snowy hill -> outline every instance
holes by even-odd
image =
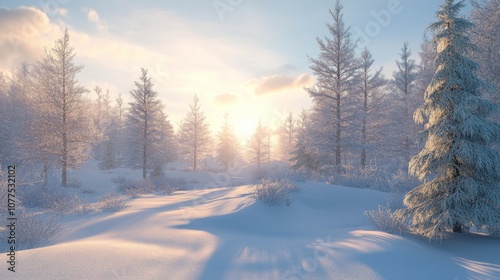
[[[130,200],[127,208],[121,212],[80,217],[67,222],[67,230],[50,246],[18,252],[18,266],[15,275],[3,269],[0,274],[1,279],[201,279],[209,280],[224,279],[500,279],[500,242],[489,237],[477,235],[455,236],[441,243],[432,243],[415,236],[398,236],[372,230],[363,213],[386,201],[387,193],[307,182],[301,184],[301,191],[293,194],[294,201],[290,208],[286,206],[271,208],[250,198],[250,186],[178,191],[169,196],[146,195]]]

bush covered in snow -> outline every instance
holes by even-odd
[[[158,192],[165,195],[170,194],[175,191],[179,189],[181,187],[185,186],[185,181],[170,178],[163,176],[159,176],[161,177],[152,177],[151,181],[154,187],[154,191]]]
[[[405,232],[408,232],[408,225],[405,217],[402,210],[400,209],[394,211],[387,205],[385,206],[379,205],[377,209],[366,211],[365,215],[374,229],[382,231],[393,234],[397,234],[401,235]]]
[[[182,185],[182,182],[163,176],[158,177],[153,177],[152,179],[140,180],[135,180],[127,179],[119,177],[115,181],[118,185],[118,190],[122,193],[132,197],[137,197],[143,194],[148,194],[156,192],[164,195],[166,194],[170,194],[175,190],[179,189],[178,185]]]
[[[28,186],[23,186],[18,189],[18,198],[23,206],[31,208],[39,208],[49,210],[57,214],[61,215],[73,212],[76,209],[80,206],[82,202],[77,194],[66,189],[62,189],[58,184],[53,183],[45,186],[38,185]]]
[[[98,202],[97,203],[97,208],[102,211],[107,212],[117,212],[127,208],[125,199],[117,194],[110,193],[106,195]]]
[[[28,249],[36,247],[50,240],[58,235],[62,231],[63,227],[59,221],[55,216],[48,214],[41,214],[29,213],[21,209],[19,209],[16,230],[16,244],[22,249]]]
[[[118,184],[118,190],[122,193],[134,198],[140,196],[141,194],[145,194],[152,193],[154,189],[154,185],[148,180],[136,180],[127,179],[120,181]]]
[[[290,206],[293,201],[290,195],[290,193],[299,191],[301,189],[290,181],[285,179],[265,179],[260,182],[262,183],[252,186],[252,195],[256,200],[260,200],[265,204],[269,206],[278,206],[284,204]]]
[[[405,172],[401,170],[397,171],[393,169],[386,169],[375,166],[368,166],[364,169],[349,165],[343,165],[340,171],[335,170],[335,167],[327,168],[318,171],[302,170],[296,176],[297,178],[308,179],[316,181],[323,182],[334,185],[339,185],[357,188],[364,188],[387,192],[407,192],[419,184],[419,182],[417,178],[410,176]]]

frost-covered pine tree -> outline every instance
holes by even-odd
[[[374,60],[370,52],[366,48],[361,55],[361,68],[359,74],[359,85],[360,97],[361,113],[360,115],[361,119],[360,144],[361,148],[360,161],[361,167],[364,169],[367,163],[367,153],[371,147],[380,137],[380,130],[382,123],[382,113],[384,102],[384,95],[382,90],[386,83],[382,73],[382,67],[372,73]]]
[[[76,54],[70,44],[70,37],[67,29],[62,37],[56,41],[54,47],[46,52],[42,60],[33,67],[29,89],[31,98],[30,105],[34,111],[35,116],[30,122],[27,128],[30,141],[24,147],[26,153],[36,152],[45,163],[55,162],[61,167],[61,183],[63,187],[67,186],[67,169],[77,167],[89,159],[92,146],[98,139],[99,133],[95,128],[91,116],[89,102],[82,95],[88,91],[78,82],[77,75],[83,67],[75,64],[74,59]]]
[[[268,132],[266,127],[259,121],[255,131],[249,140],[248,145],[248,151],[250,158],[252,162],[257,164],[258,171],[262,170],[261,169],[261,165],[268,156],[268,148],[266,139],[268,136]]]
[[[193,103],[189,105],[190,109],[184,119],[181,121],[179,135],[179,144],[184,154],[191,158],[193,170],[197,171],[199,159],[210,152],[211,137],[208,124],[204,113],[201,109],[199,102],[199,99],[196,94],[193,99]]]
[[[309,58],[312,64],[311,68],[316,78],[316,85],[306,89],[313,99],[314,107],[318,114],[311,115],[311,120],[319,125],[320,129],[315,131],[318,147],[325,156],[334,158],[324,164],[329,164],[333,163],[338,169],[341,164],[342,154],[346,150],[349,135],[353,133],[351,124],[354,113],[352,104],[353,98],[350,94],[353,88],[356,72],[360,68],[355,54],[356,46],[356,42],[351,39],[350,28],[345,25],[342,12],[343,7],[339,1],[337,1],[334,10],[330,12],[333,19],[333,23],[327,25],[330,35],[324,39],[316,38],[320,48],[320,54],[317,59]],[[326,141],[326,143],[318,144]]]
[[[413,153],[419,129],[416,126],[412,119],[412,114],[419,105],[419,95],[415,88],[417,66],[415,62],[411,57],[412,53],[408,46],[408,42],[404,42],[400,55],[400,60],[396,62],[398,68],[393,74],[393,78],[390,84],[392,91],[392,100],[395,104],[392,106],[394,110],[392,115],[393,119],[393,123],[392,127],[397,128],[395,138],[397,142],[394,146],[398,149],[406,164],[410,159]]]
[[[164,128],[163,123],[165,117],[163,113],[163,105],[158,98],[158,93],[153,88],[154,85],[148,73],[147,69],[141,68],[141,73],[140,80],[134,83],[135,89],[130,91],[132,100],[129,104],[129,110],[127,116],[127,125],[129,152],[129,163],[135,165],[137,164],[142,167],[142,177],[146,178],[148,167],[151,167],[151,161],[153,157],[158,151],[157,145],[162,142],[158,139],[162,134]]]
[[[291,153],[289,160],[294,170],[304,169],[308,171],[313,170],[318,168],[318,159],[317,155],[313,153],[311,146],[311,137],[309,121],[309,116],[307,111],[303,110],[299,116],[296,125],[296,133],[297,137],[295,145]]]
[[[0,71],[0,166],[3,162],[5,165],[10,158],[11,150],[11,146],[9,142],[9,128],[7,120],[8,116],[8,97],[7,93],[9,86],[7,82],[6,76]]]
[[[295,129],[296,121],[291,111],[285,119],[282,125],[278,130],[279,146],[280,152],[280,156],[283,161],[287,161],[290,159],[291,153],[294,147],[295,143],[295,136],[296,134]]]
[[[489,144],[500,139],[500,125],[491,121],[488,117],[496,107],[488,101],[480,97],[482,82],[476,75],[478,65],[467,57],[475,47],[467,36],[472,24],[458,14],[464,5],[462,1],[446,0],[437,14],[438,21],[429,27],[436,31],[437,49],[437,71],[425,94],[425,102],[415,113],[415,120],[422,123],[426,120],[425,131],[427,141],[422,151],[410,161],[409,172],[419,177],[424,183],[407,193],[404,202],[411,217],[414,231],[431,239],[445,238],[450,231],[460,232],[473,226],[477,228],[487,227],[493,233],[500,233],[500,153],[491,148]]]
[[[417,68],[416,79],[416,89],[419,95],[424,96],[421,93],[425,92],[426,88],[430,83],[436,71],[436,66],[435,62],[437,53],[435,43],[434,36],[431,32],[431,38],[429,38],[429,33],[424,33],[423,40],[419,54],[420,61]]]
[[[229,122],[229,117],[226,112],[224,115],[224,121],[221,129],[217,135],[217,158],[218,162],[224,166],[226,171],[230,168],[232,168],[235,161],[238,155],[239,147],[238,139],[237,138],[232,127]]]
[[[472,2],[475,8],[471,14],[471,18],[474,24],[472,31],[471,39],[478,47],[477,51],[474,51],[472,57],[477,61],[480,66],[478,73],[482,79],[488,82],[492,86],[486,91],[488,95],[484,96],[493,101],[496,105],[500,105],[500,96],[498,93],[500,90],[500,31],[500,0],[473,0]],[[497,120],[500,118],[497,113]]]

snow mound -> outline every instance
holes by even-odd
[[[348,279],[500,279],[500,242],[487,236],[475,235],[456,236],[441,243],[432,243],[415,236],[398,236],[371,230],[363,212],[386,202],[387,194],[370,190],[356,189],[310,182],[300,183],[301,191],[293,194],[294,203],[289,207],[269,207],[252,199],[250,186],[246,186],[178,191],[169,196],[146,195],[130,201],[127,209],[119,213],[94,215],[70,222],[68,231],[61,235],[55,245],[18,252],[18,265],[15,275],[5,269],[0,272],[0,279],[82,279]]]

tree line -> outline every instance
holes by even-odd
[[[99,160],[101,168],[110,169],[121,166],[141,167],[144,174],[161,174],[166,163],[179,159],[187,160],[193,170],[198,170],[203,159],[208,155],[214,155],[225,169],[231,168],[238,158],[244,156],[260,168],[261,164],[273,160],[287,161],[293,168],[329,173],[342,172],[348,165],[363,170],[370,166],[386,165],[406,170],[409,162],[423,144],[418,133],[425,127],[413,121],[413,112],[424,103],[424,93],[436,70],[437,49],[434,31],[426,32],[416,61],[408,43],[404,42],[396,62],[397,69],[390,78],[383,77],[383,69],[377,68],[369,49],[359,50],[356,42],[343,18],[342,5],[338,1],[331,13],[326,37],[316,39],[321,52],[318,57],[309,57],[312,72],[316,78],[316,84],[306,89],[314,104],[300,113],[287,115],[279,128],[273,130],[260,121],[254,133],[245,145],[234,133],[229,115],[216,133],[212,134],[198,97],[194,96],[185,116],[175,132],[147,69],[141,69],[130,93],[131,103],[125,104],[121,95],[115,100],[111,100],[109,92],[99,87],[89,90],[79,83],[78,75],[83,66],[74,64],[75,54],[67,30],[44,55],[42,59],[31,64],[24,64],[8,75],[0,73],[0,153],[3,163],[21,161],[38,165],[45,177],[50,169],[62,170],[61,181],[63,186],[67,184],[67,168],[76,168],[91,158]],[[495,93],[500,86],[498,75],[499,60],[498,17],[498,1],[476,2],[470,18],[475,25],[470,31],[471,39],[479,48],[470,55],[482,66],[478,69],[480,77],[492,85],[483,95],[498,105],[500,100]]]

